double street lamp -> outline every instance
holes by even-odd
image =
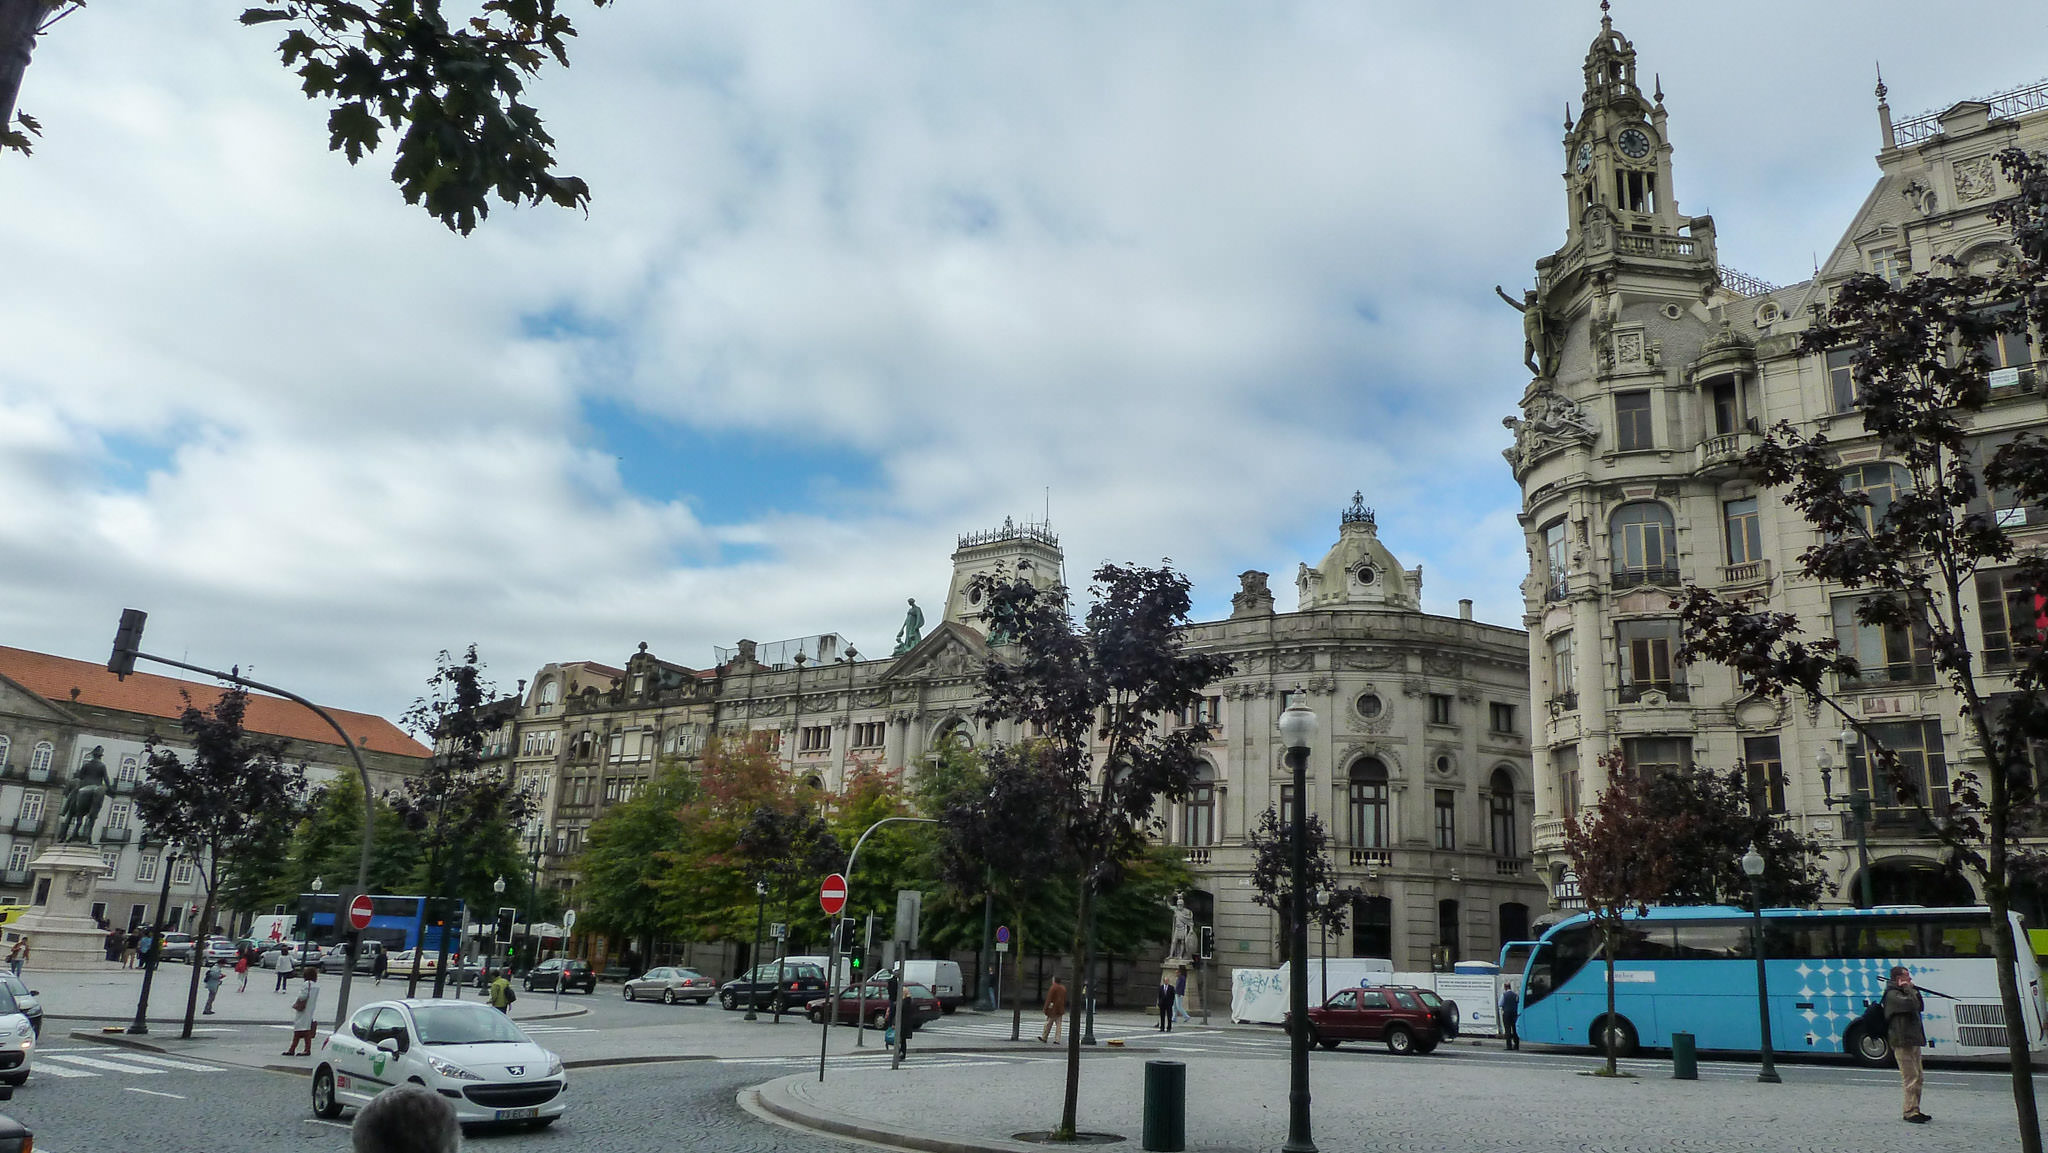
[[[743,1020],[754,1021],[758,1019],[754,989],[759,983],[752,978],[757,977],[761,969],[760,952],[765,913],[765,899],[768,889],[766,879],[757,879],[755,886],[757,895],[757,924],[751,957],[752,971],[746,976],[750,979],[744,982],[747,998],[747,1008]]]
[[[1857,847],[1860,907],[1867,909],[1874,906],[1873,886],[1868,851],[1868,831],[1871,815],[1871,802],[1868,790],[1851,792],[1839,797],[1832,792],[1833,758],[1825,745],[1816,756],[1815,763],[1822,779],[1824,804],[1847,808],[1851,832]],[[1852,729],[1844,728],[1837,739],[1842,743],[1845,760],[1857,736]]]
[[[1761,1065],[1757,1080],[1764,1083],[1781,1083],[1781,1078],[1775,1069],[1767,984],[1765,935],[1762,914],[1761,880],[1765,869],[1765,859],[1753,844],[1741,859],[1741,866],[1748,879],[1751,891],[1753,912],[1753,951],[1756,956],[1758,1001],[1761,1039]]]
[[[1308,1061],[1309,1033],[1307,985],[1307,893],[1306,814],[1307,801],[1306,770],[1310,744],[1320,727],[1316,713],[1298,702],[1287,705],[1277,722],[1288,765],[1293,773],[1293,801],[1289,824],[1289,959],[1290,1047],[1289,1127],[1282,1153],[1317,1153],[1312,1137]]]

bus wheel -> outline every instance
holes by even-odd
[[[1884,1033],[1871,1030],[1859,1022],[1848,1030],[1844,1037],[1844,1048],[1857,1063],[1866,1067],[1880,1068],[1891,1064],[1892,1054],[1887,1037]]]
[[[1638,1051],[1638,1036],[1632,1025],[1624,1018],[1617,1016],[1611,1019],[1604,1016],[1595,1022],[1589,1033],[1590,1045],[1602,1054],[1606,1052],[1606,1041],[1603,1035],[1610,1027],[1614,1037],[1614,1051],[1617,1058],[1634,1057]],[[1611,1020],[1611,1027],[1607,1024]]]

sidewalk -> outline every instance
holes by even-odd
[[[1318,1053],[1312,1061],[1313,1136],[1322,1149],[1485,1149],[1555,1153],[1816,1148],[1891,1153],[1971,1153],[2013,1146],[2016,1124],[2009,1096],[1974,1091],[1928,1098],[1936,1121],[1920,1126],[1901,1122],[1896,1080],[1859,1084],[1802,1080],[1802,1070],[1786,1068],[1784,1085],[1758,1085],[1751,1075],[1678,1082],[1658,1073],[1620,1081],[1581,1075],[1597,1058],[1543,1057],[1507,1071],[1497,1062],[1462,1062],[1442,1056],[1375,1062]],[[751,1102],[784,1121],[806,1128],[931,1153],[1045,1153],[1046,1146],[1017,1141],[1016,1134],[1049,1129],[1059,1118],[1066,1067],[1061,1059],[919,1069],[919,1061],[940,1062],[914,1050],[905,1067],[834,1070],[822,1085],[812,1072],[760,1085]],[[1288,1064],[1283,1058],[1193,1060],[1187,1063],[1186,1148],[1190,1151],[1276,1150],[1288,1136]],[[1077,1116],[1082,1131],[1118,1134],[1132,1150],[1141,1143],[1144,1054],[1084,1054]]]

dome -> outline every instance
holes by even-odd
[[[1298,574],[1298,611],[1338,608],[1375,608],[1420,611],[1421,567],[1404,571],[1396,558],[1377,537],[1374,511],[1363,505],[1362,493],[1354,493],[1353,505],[1341,515],[1339,540],[1317,566],[1302,565]]]

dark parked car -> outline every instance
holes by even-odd
[[[1437,1009],[1425,1004],[1419,995],[1426,990],[1399,986],[1377,986],[1346,989],[1333,994],[1323,1005],[1309,1008],[1308,1040],[1329,1050],[1348,1040],[1384,1042],[1389,1051],[1398,1055],[1425,1054],[1434,1050],[1446,1037]],[[1285,1022],[1290,1032],[1295,1026],[1291,1012]]]
[[[594,993],[597,978],[586,961],[555,958],[543,962],[529,970],[524,976],[525,991],[560,989],[566,991],[580,990],[587,994]]]
[[[809,962],[771,961],[758,965],[751,971],[725,983],[720,989],[719,1002],[726,1010],[735,1010],[750,1004],[756,1008],[766,1008],[776,1012],[788,1012],[826,993],[827,987],[823,966]]]
[[[841,990],[836,1000],[835,1024],[854,1024],[862,1019],[862,994],[865,996],[865,1019],[870,1027],[881,1028],[889,1011],[887,982],[877,980],[868,982],[863,986],[849,986]],[[913,983],[904,987],[913,1029],[941,1017],[944,1009],[940,998],[928,987]],[[823,1023],[829,999],[820,997],[807,1003],[806,1014],[813,1023]]]
[[[26,1153],[33,1148],[33,1135],[29,1129],[11,1117],[0,1113],[0,1153]],[[0,1102],[11,1100],[14,1091],[11,1086],[0,1085]]]

